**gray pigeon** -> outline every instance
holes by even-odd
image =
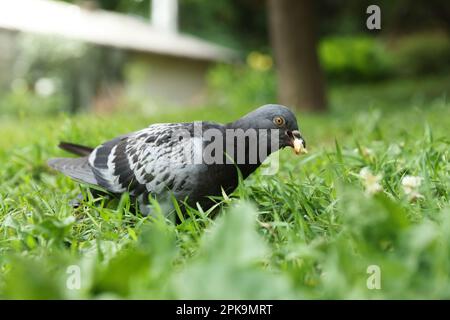
[[[267,156],[281,148],[289,146],[293,148],[296,154],[306,153],[306,145],[299,132],[296,117],[287,107],[272,104],[263,106],[235,121],[224,125],[211,122],[174,123],[154,124],[142,130],[121,136],[93,148],[62,142],[59,146],[63,149],[82,157],[74,158],[57,158],[48,160],[49,166],[79,182],[99,187],[110,193],[117,195],[127,192],[138,201],[142,214],[150,214],[149,195],[160,201],[173,194],[175,199],[191,206],[198,203],[205,209],[214,204],[210,196],[219,196],[224,191],[229,194],[237,187],[240,173],[244,179],[257,169]]]

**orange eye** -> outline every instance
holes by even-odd
[[[278,116],[274,118],[273,121],[277,126],[283,126],[285,123],[285,119],[283,117],[279,116]]]

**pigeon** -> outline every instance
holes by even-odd
[[[260,107],[231,123],[223,124],[205,121],[199,121],[187,123],[161,123],[153,124],[144,129],[117,137],[94,148],[62,141],[59,147],[80,157],[75,158],[55,158],[48,161],[50,167],[81,183],[94,186],[111,194],[119,196],[126,192],[138,202],[141,213],[145,215],[151,214],[151,205],[150,196],[162,202],[173,198],[178,202],[192,206],[199,205],[203,208],[209,208],[215,204],[214,196],[231,193],[238,185],[240,177],[244,179],[254,172],[270,154],[282,148],[289,147],[293,148],[296,154],[307,153],[306,144],[299,130],[295,114],[285,106],[274,104],[269,104]]]

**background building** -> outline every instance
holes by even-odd
[[[218,62],[230,62],[235,55],[233,51],[196,37],[180,34],[177,28],[177,0],[153,0],[151,13],[152,23],[142,18],[104,11],[96,8],[92,1],[84,1],[79,5],[43,0],[2,0],[0,4],[0,68],[7,72],[1,72],[0,84],[10,83],[14,74],[15,59],[21,55],[20,38],[23,34],[43,35],[48,43],[56,37],[55,44],[59,46],[64,42],[61,38],[78,41],[88,44],[90,54],[84,54],[75,60],[85,59],[84,69],[77,67],[75,72],[64,78],[76,82],[68,85],[72,96],[70,109],[82,108],[92,104],[98,109],[113,108],[126,91],[134,99],[148,99],[149,103],[190,105],[200,103],[204,98],[206,73],[211,65]],[[128,72],[135,76],[131,81],[124,81]],[[61,63],[72,64],[78,62],[68,59]],[[51,51],[53,45],[49,44],[46,49]],[[45,74],[40,75],[47,78]]]

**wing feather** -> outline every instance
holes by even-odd
[[[146,193],[159,194],[166,189],[187,191],[189,185],[188,180],[192,180],[196,170],[187,170],[187,166],[192,159],[187,159],[194,154],[193,148],[199,143],[194,143],[193,130],[193,123],[179,123],[175,124],[156,124],[144,129],[120,138],[105,143],[94,150],[89,158],[89,163],[99,184],[111,192],[121,193],[128,190],[132,195],[136,196]],[[180,131],[183,131],[184,140],[180,140]]]

